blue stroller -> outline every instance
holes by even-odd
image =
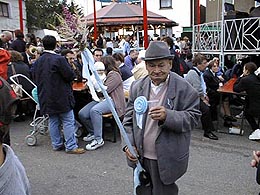
[[[25,137],[25,142],[26,142],[28,146],[33,146],[37,144],[37,137],[35,136],[39,135],[37,134],[46,135],[48,131],[48,119],[49,119],[48,115],[45,115],[37,117],[37,111],[39,111],[40,110],[37,92],[37,87],[29,78],[22,74],[16,74],[12,76],[11,75],[10,79],[16,86],[20,87],[23,92],[24,93],[31,99],[36,103],[36,110],[35,108],[33,119],[30,125],[30,126],[34,128],[30,131],[30,134]],[[33,84],[34,89],[32,90],[32,94],[30,94],[18,83],[16,78],[19,78],[17,77],[22,77],[28,81],[32,86]]]
[[[33,118],[32,122],[30,124],[31,128],[32,126],[33,128],[30,132],[30,134],[25,137],[25,141],[28,146],[33,146],[37,144],[37,137],[35,137],[39,134],[43,135],[47,135],[48,133],[48,123],[49,117],[48,115],[38,116],[37,118],[37,113],[40,109],[39,102],[38,98],[37,87],[29,78],[24,75],[20,74],[16,74],[12,76],[11,75],[10,80],[17,86],[31,99],[36,103],[36,107]],[[32,94],[29,94],[17,81],[16,77],[22,77],[26,79],[29,83],[33,85],[33,87]],[[82,125],[77,121],[75,121],[75,136],[77,137],[81,137],[84,131]],[[61,127],[60,126],[62,132],[62,125]]]

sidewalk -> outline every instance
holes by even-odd
[[[49,136],[38,135],[38,146],[30,147],[25,144],[24,139],[31,128],[27,125],[31,122],[28,121],[11,124],[11,138],[12,146],[25,167],[31,184],[33,195],[41,195],[45,194],[58,195],[90,195],[94,194],[99,195],[133,195],[132,178],[132,170],[127,167],[124,154],[121,150],[120,141],[113,143],[106,141],[103,147],[95,151],[88,151],[82,155],[71,155],[67,154],[63,151],[59,152],[52,151]],[[250,167],[250,163],[253,150],[260,150],[259,143],[248,140],[249,130],[246,130],[243,136],[220,133],[216,133],[219,138],[216,142],[203,137],[203,131],[199,129],[195,129],[192,133],[192,138],[190,150],[190,159],[188,171],[178,182],[179,190],[179,195],[249,195],[258,194],[260,187],[255,181],[255,175],[256,169]],[[79,145],[83,147],[87,144],[80,140]],[[117,139],[120,140],[119,134]]]

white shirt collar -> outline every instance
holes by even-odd
[[[161,83],[157,86],[152,83],[152,80],[151,83],[151,88],[156,95],[157,95],[163,86],[168,83],[169,77],[169,73],[165,81]]]
[[[215,77],[216,73],[213,72],[211,68],[210,71]]]
[[[58,54],[56,53],[52,50],[44,50],[44,52],[52,53],[53,54]]]
[[[122,63],[118,66],[121,67],[125,64],[123,63]]]
[[[194,66],[193,68],[200,72],[201,73],[203,72],[201,71],[196,67]]]

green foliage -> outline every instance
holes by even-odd
[[[67,41],[75,43],[76,44],[73,45],[81,50],[85,49],[87,37],[89,32],[89,30],[86,24],[83,13],[82,14],[82,9],[76,6],[71,6],[70,8],[66,7],[61,8],[63,9],[63,10],[62,14],[55,13],[55,20],[57,20],[59,24],[60,25],[56,25],[48,24],[48,27],[52,29],[57,31],[61,38],[66,39]]]
[[[55,30],[59,33],[60,36],[68,41],[74,42],[75,44],[74,46],[79,48],[83,50],[86,44],[86,39],[89,31],[86,25],[82,8],[76,4],[72,1],[70,5],[67,4],[67,0],[59,1],[61,0],[26,0],[27,23],[27,25],[29,32],[33,30],[42,29],[46,29],[44,28]]]
[[[27,27],[29,31],[33,30],[40,29],[48,28],[49,23],[50,24],[54,26],[58,26],[60,25],[59,20],[57,20],[56,14],[62,15],[63,9],[62,11],[62,7],[68,7],[71,12],[71,13],[75,13],[75,10],[79,9],[79,6],[74,4],[72,1],[71,5],[67,5],[67,0],[61,0],[63,1],[57,0],[27,0],[25,1],[27,20]],[[82,8],[81,11],[82,13]]]

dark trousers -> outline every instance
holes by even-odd
[[[86,105],[92,101],[92,97],[90,93],[86,91],[74,91],[73,93],[75,100],[75,105],[73,111],[74,111],[74,115],[76,120],[79,121],[78,114],[79,111]]]
[[[144,158],[143,167],[150,175],[151,177],[151,184],[148,186],[143,186],[138,189],[137,192],[138,195],[178,195],[178,187],[175,183],[168,185],[163,184],[161,180],[160,179],[157,160],[152,160]]]
[[[249,113],[247,112],[245,112],[245,117],[247,120],[253,131],[259,128],[257,123],[256,122],[255,117]]]
[[[210,109],[209,106],[207,106],[201,99],[200,101],[200,108],[201,114],[202,112],[201,119],[202,127],[205,133],[206,133],[210,132],[214,130],[214,126],[212,122]]]

